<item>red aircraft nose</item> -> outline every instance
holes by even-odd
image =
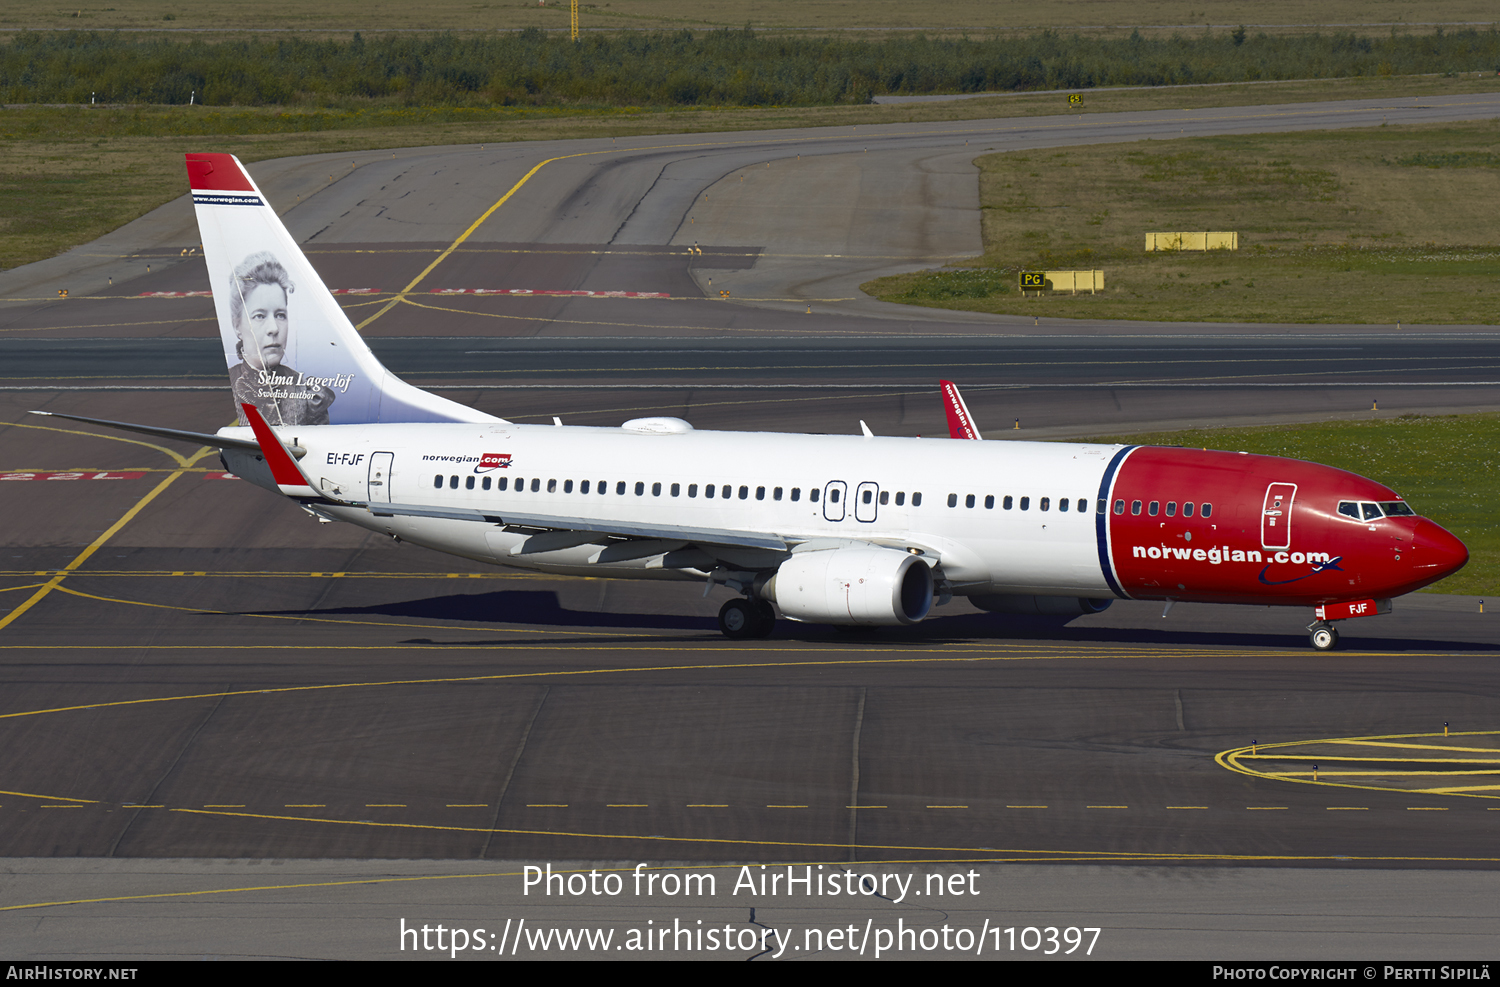
[[[1422,520],[1414,531],[1412,560],[1414,569],[1425,579],[1435,580],[1448,575],[1464,566],[1469,558],[1468,550],[1460,540],[1440,526],[1430,521]]]

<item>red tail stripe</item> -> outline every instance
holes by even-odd
[[[243,403],[241,408],[252,428],[274,478],[278,485],[293,486],[307,486],[308,482],[277,437],[270,428],[254,405]]]
[[[195,190],[212,191],[254,191],[254,186],[231,154],[222,153],[187,153],[185,157],[191,188]]]

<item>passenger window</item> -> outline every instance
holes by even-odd
[[[1137,516],[1141,514],[1142,508],[1142,502],[1138,500],[1133,500],[1131,506],[1131,512],[1133,516]]]
[[[670,495],[677,498],[680,494],[680,483],[673,483],[670,488]]]
[[[957,506],[957,495],[954,493],[949,493],[947,500],[947,505],[949,508],[953,508]]]
[[[716,489],[715,485],[711,484],[707,484],[704,488],[704,495],[706,499],[710,499],[714,498]]]
[[[540,478],[532,478],[530,485],[531,492],[539,492],[540,488]]]
[[[608,481],[600,480],[597,484],[597,490],[600,495],[607,495],[608,491]]]
[[[1210,517],[1212,513],[1212,504],[1208,503],[1204,503],[1201,508],[1201,512],[1200,513],[1201,517],[1206,518]]]
[[[1040,499],[1040,511],[1048,511],[1050,506],[1050,498],[1044,497]]]
[[[1159,509],[1159,502],[1155,501],[1149,502],[1148,513],[1151,516],[1157,516]]]
[[[1176,502],[1167,502],[1165,512],[1167,517],[1172,517],[1176,515],[1176,509],[1177,505]]]
[[[654,482],[651,489],[652,495],[658,497],[661,495],[662,487],[661,482]]]
[[[1081,514],[1087,511],[1087,498],[1078,498],[1076,508],[1077,512]],[[1100,513],[1103,513],[1103,503],[1101,500],[1100,505]]]
[[[866,504],[872,503],[873,499],[873,492],[869,490],[863,491],[862,502]]]
[[[975,505],[975,495],[971,494],[966,496],[965,505],[968,508],[973,508]]]
[[[790,497],[791,501],[796,502],[800,500],[801,493],[800,488],[792,488]]]
[[[1069,500],[1066,498],[1059,498],[1059,511],[1066,512],[1069,508]]]
[[[756,488],[756,499],[762,502],[765,498],[766,489],[763,485]]]
[[[580,494],[590,494],[590,481],[585,480],[580,482],[579,490]]]
[[[818,488],[811,488],[808,493],[809,502],[813,503],[817,503],[819,498],[819,492]]]
[[[888,505],[890,501],[890,495],[888,491],[882,491],[880,494],[879,503],[883,506]],[[779,487],[778,489],[778,500],[779,498]]]
[[[688,494],[689,498],[696,498],[698,493],[698,484],[690,484],[688,487]]]
[[[1363,516],[1364,520],[1369,520],[1381,518],[1382,514],[1378,505],[1373,503],[1362,503]]]
[[[726,484],[721,487],[720,494],[722,499],[729,499],[731,496],[731,485]]]
[[[486,491],[491,490],[492,481],[491,477],[485,476],[482,481],[482,489]]]
[[[912,495],[912,507],[921,507],[922,497],[921,492],[914,492]]]
[[[993,509],[995,501],[994,495],[986,495],[984,503],[986,509]]]
[[[897,492],[895,500],[896,506],[903,506],[906,496],[904,491],[900,492]]]
[[[459,477],[456,475],[451,475],[449,483],[450,489],[457,489],[459,484]]]
[[[636,496],[644,496],[645,486],[643,481],[636,481],[634,491]]]
[[[1358,504],[1354,502],[1340,502],[1338,506],[1338,513],[1356,520],[1360,520],[1360,513]]]
[[[616,488],[616,495],[624,495],[626,492],[626,481],[617,481]]]
[[[778,502],[783,499],[783,488],[778,486],[773,489],[773,500]]]
[[[1184,517],[1192,517],[1194,513],[1194,504],[1191,502],[1185,502],[1182,507],[1182,513]]]
[[[1030,502],[1030,497],[1020,497],[1020,510],[1025,511],[1029,510]]]
[[[434,489],[440,489],[443,485],[443,479],[441,475],[436,475],[434,478]]]
[[[564,493],[572,494],[574,484],[572,480],[570,479],[564,481]]]
[[[506,491],[508,488],[508,477],[502,477],[498,479],[497,488],[500,491]]]
[[[549,479],[547,483],[547,493],[555,493],[557,488],[557,483],[556,479]]]
[[[1096,512],[1099,514],[1106,514],[1107,502],[1103,499],[1099,499],[1097,502],[1097,507]],[[1123,507],[1123,502],[1121,502],[1121,507]]]
[[[1003,498],[1002,504],[1003,510],[1011,510],[1013,507],[1013,496],[1008,495]]]
[[[515,486],[515,490],[518,492],[524,492],[525,488],[525,480],[522,478],[517,478]]]
[[[743,500],[748,499],[749,489],[747,485],[741,485],[739,489],[739,499]]]

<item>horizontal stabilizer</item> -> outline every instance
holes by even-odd
[[[187,441],[214,448],[233,449],[250,452],[260,452],[260,446],[255,441],[218,435],[152,426],[124,423],[81,416],[41,411],[31,411],[30,414],[53,417],[118,429],[159,438]]]

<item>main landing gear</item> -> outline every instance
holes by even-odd
[[[727,637],[734,640],[768,637],[774,628],[775,611],[767,601],[740,598],[727,601],[719,612],[719,625],[722,633]]]
[[[1337,647],[1339,636],[1337,629],[1330,624],[1320,621],[1309,626],[1309,638],[1311,646],[1317,651],[1331,651]]]

